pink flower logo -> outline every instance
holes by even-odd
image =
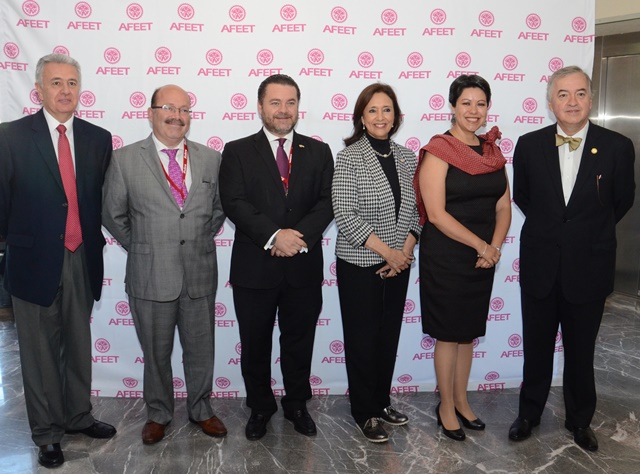
[[[216,232],[216,237],[217,237],[223,234],[224,232],[224,225],[222,225],[219,229],[217,233]]]
[[[492,299],[490,303],[490,307],[492,311],[501,311],[504,307],[504,301],[501,297],[496,297]]]
[[[315,135],[313,135],[310,137],[318,141],[323,142],[323,139],[319,136]]]
[[[405,143],[405,147],[411,150],[416,154],[421,147],[421,143],[420,140],[416,137],[411,137],[407,139]]]
[[[192,92],[187,92],[188,97],[189,95],[190,103],[190,107],[193,108],[197,103],[197,96]]]
[[[178,390],[184,387],[185,385],[184,381],[180,378],[176,377],[174,377],[172,382],[174,390]]]
[[[256,58],[259,64],[263,65],[264,66],[271,64],[273,62],[274,56],[271,50],[267,49],[262,49],[257,53]]]
[[[330,264],[330,273],[334,276],[338,275],[337,274],[336,266],[336,262],[335,261]]]
[[[432,11],[430,15],[431,22],[437,25],[440,25],[446,22],[447,16],[445,11],[439,8],[437,8]]]
[[[512,269],[516,272],[519,272],[520,270],[520,262],[519,258],[517,258],[513,261],[512,265]]]
[[[118,49],[117,49],[113,47],[108,47],[104,52],[103,56],[105,60],[106,61],[110,64],[115,64],[119,62],[121,58],[121,54]]]
[[[551,58],[548,64],[548,66],[551,72],[555,72],[555,71],[564,67],[564,63],[563,60],[557,57],[553,57],[555,58]]]
[[[508,343],[510,347],[514,348],[519,347],[522,343],[522,337],[518,334],[512,334],[508,339]]]
[[[224,142],[223,141],[220,137],[216,136],[213,136],[208,139],[207,144],[208,147],[217,151],[221,152],[224,146]]]
[[[31,16],[36,16],[40,11],[40,7],[38,3],[34,1],[30,0],[26,0],[22,5],[22,10],[26,15]]]
[[[235,347],[235,350],[238,355],[241,355],[241,344],[242,343],[238,342]]]
[[[381,14],[381,18],[383,22],[387,25],[392,25],[397,22],[398,17],[396,12],[392,9],[385,9]]]
[[[217,377],[215,381],[216,386],[221,389],[227,389],[231,384],[229,379],[225,377]]]
[[[137,386],[139,382],[135,379],[130,377],[126,377],[122,379],[122,382],[124,386],[131,389],[136,387]]]
[[[75,12],[78,17],[83,18],[88,18],[92,13],[92,9],[90,5],[86,2],[80,2],[75,5]]]
[[[225,316],[227,312],[227,308],[226,307],[223,303],[217,302],[215,304],[215,310],[214,310],[216,319],[217,318],[221,318]]]
[[[41,105],[43,103],[42,102],[36,89],[35,88],[31,90],[30,95],[29,97],[33,104],[37,105]]]
[[[409,314],[415,310],[416,306],[414,301],[410,299],[408,299],[405,301],[404,310],[404,314]]]
[[[96,340],[94,346],[97,351],[101,353],[104,353],[110,350],[110,344],[106,339],[102,338]]]
[[[270,381],[270,386],[272,387],[276,385],[277,381],[273,378],[271,378]]]
[[[240,93],[235,93],[231,98],[231,106],[236,109],[239,110],[244,108],[247,104],[247,98],[244,94]]]
[[[480,13],[478,17],[478,20],[481,25],[485,27],[490,27],[488,26],[494,25],[493,24],[495,20],[493,13],[487,10],[485,10]]]
[[[503,59],[502,64],[505,69],[510,71],[516,69],[518,65],[518,60],[516,56],[514,55],[506,55]]]
[[[320,377],[313,375],[311,375],[309,379],[310,384],[314,386],[320,385],[322,383],[322,379]]]
[[[283,20],[287,21],[291,21],[295,19],[297,15],[297,11],[295,7],[293,5],[287,4],[280,9],[280,15]]]
[[[59,54],[69,55],[69,51],[65,46],[59,45],[55,47],[54,48],[52,52],[54,53]]]
[[[145,106],[146,102],[146,96],[141,92],[135,92],[130,95],[130,97],[129,101],[132,106],[136,108],[141,108]]]
[[[400,376],[397,378],[398,382],[402,384],[406,384],[412,381],[412,376],[409,374],[404,374]]]
[[[420,67],[423,63],[423,57],[421,53],[417,52],[413,52],[408,55],[407,60],[407,64],[412,68],[416,68]]]
[[[79,101],[83,107],[91,107],[95,104],[96,100],[96,98],[95,94],[90,91],[86,90],[81,93],[79,97]]]
[[[133,20],[137,20],[141,18],[144,12],[143,8],[140,4],[136,3],[132,3],[127,6],[126,12],[128,17]]]
[[[499,145],[501,150],[503,154],[507,154],[512,152],[514,148],[514,144],[512,140],[508,138],[502,138]]]
[[[562,341],[562,333],[559,331],[558,331],[555,338],[555,342],[556,344],[560,344]]]
[[[172,54],[168,47],[160,47],[158,48],[157,48],[154,54],[156,60],[161,63],[166,63],[170,61],[172,57]]]
[[[496,380],[500,377],[499,373],[495,371],[491,371],[485,375],[485,380],[491,382]]]
[[[342,110],[346,108],[348,104],[348,101],[345,95],[339,93],[337,94],[336,94],[332,97],[331,102],[334,108],[338,110]]]
[[[435,345],[435,341],[432,337],[428,336],[424,336],[421,340],[420,345],[422,349],[427,350],[432,350]]]
[[[209,64],[213,66],[219,65],[222,61],[223,60],[223,56],[221,52],[217,49],[211,49],[207,51],[206,55],[206,59]]]
[[[443,108],[445,104],[445,99],[442,95],[438,94],[436,94],[431,96],[429,100],[429,104],[433,111],[434,110],[439,110]]]
[[[369,52],[362,52],[358,57],[358,63],[361,67],[366,68],[368,68],[372,66],[374,62],[374,56]]]
[[[530,14],[526,17],[526,23],[529,28],[534,30],[539,28],[541,25],[541,20],[540,16],[534,13]]]
[[[124,144],[123,140],[120,136],[116,135],[112,135],[112,146],[113,150],[121,148]],[[128,309],[128,305],[127,303],[127,307]],[[117,309],[116,307],[116,311],[118,311]]]
[[[194,7],[187,3],[184,3],[178,6],[178,15],[184,20],[189,20],[193,18],[195,13]]]
[[[341,340],[335,340],[330,343],[329,347],[330,351],[334,354],[340,354],[344,352],[344,344]]]
[[[324,54],[322,50],[315,48],[313,49],[312,49],[308,52],[307,57],[310,63],[314,65],[318,65],[322,63],[324,60]]]
[[[17,44],[12,42],[6,42],[3,49],[6,56],[11,59],[15,59],[19,54],[20,50]]]
[[[473,341],[473,347],[476,348],[479,346],[480,342],[479,338],[475,338]]]
[[[246,11],[245,10],[242,6],[238,5],[233,5],[229,10],[229,16],[232,21],[239,22],[245,19],[246,15]]]
[[[529,97],[524,100],[522,104],[523,110],[528,113],[532,113],[536,111],[538,106],[537,101],[533,98]]]
[[[346,21],[348,18],[348,14],[345,8],[344,8],[340,6],[336,6],[338,7],[334,7],[331,11],[331,16],[334,21],[338,23],[342,23]]]
[[[582,17],[575,17],[572,21],[572,27],[574,31],[580,33],[585,31],[587,27],[587,23],[585,19]]]
[[[471,55],[465,52],[461,52],[456,56],[455,61],[458,67],[464,68],[469,67],[471,64]]]

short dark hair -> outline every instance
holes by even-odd
[[[464,89],[471,88],[480,88],[485,94],[488,106],[491,100],[491,90],[488,82],[480,76],[475,74],[473,75],[462,75],[456,78],[452,83],[449,90],[449,102],[454,108],[458,100]]]
[[[397,131],[402,123],[402,113],[395,93],[392,87],[386,84],[378,82],[370,85],[366,87],[362,90],[357,99],[354,107],[353,118],[353,130],[352,135],[344,139],[345,146],[349,146],[359,140],[365,133],[362,122],[362,118],[366,107],[376,93],[384,93],[391,99],[394,110],[394,120],[393,125],[389,132],[389,137],[393,136]]]
[[[258,100],[261,105],[266,94],[266,89],[269,84],[277,84],[291,86],[295,88],[297,93],[297,98],[299,102],[301,96],[299,87],[295,81],[290,76],[283,74],[276,74],[266,78],[260,85],[258,89]]]

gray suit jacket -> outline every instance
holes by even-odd
[[[187,140],[192,181],[184,209],[179,208],[172,195],[151,135],[146,139],[132,144],[115,151],[106,177],[103,192],[103,224],[128,252],[125,283],[127,294],[137,298],[156,301],[170,301],[178,298],[184,284],[192,299],[214,294],[217,287],[217,266],[215,236],[225,218],[219,198],[218,176],[221,159],[221,154],[200,144]]]

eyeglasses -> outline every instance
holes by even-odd
[[[192,111],[186,107],[178,108],[172,105],[166,104],[159,106],[151,106],[152,109],[161,109],[174,115],[177,111],[181,114],[190,115]]]

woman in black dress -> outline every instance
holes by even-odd
[[[421,150],[420,168],[416,175],[419,192],[419,208],[425,222],[420,241],[420,288],[423,330],[437,340],[434,358],[436,374],[441,400],[436,409],[438,423],[448,437],[460,441],[465,439],[465,434],[459,424],[458,418],[467,429],[484,430],[485,424],[476,417],[467,400],[467,388],[473,353],[473,338],[484,336],[495,267],[501,256],[500,248],[511,223],[511,202],[504,157],[495,142],[501,135],[496,126],[485,135],[477,136],[475,132],[485,125],[491,96],[490,85],[478,75],[461,75],[450,85],[449,100],[453,114],[451,130],[435,137]]]

